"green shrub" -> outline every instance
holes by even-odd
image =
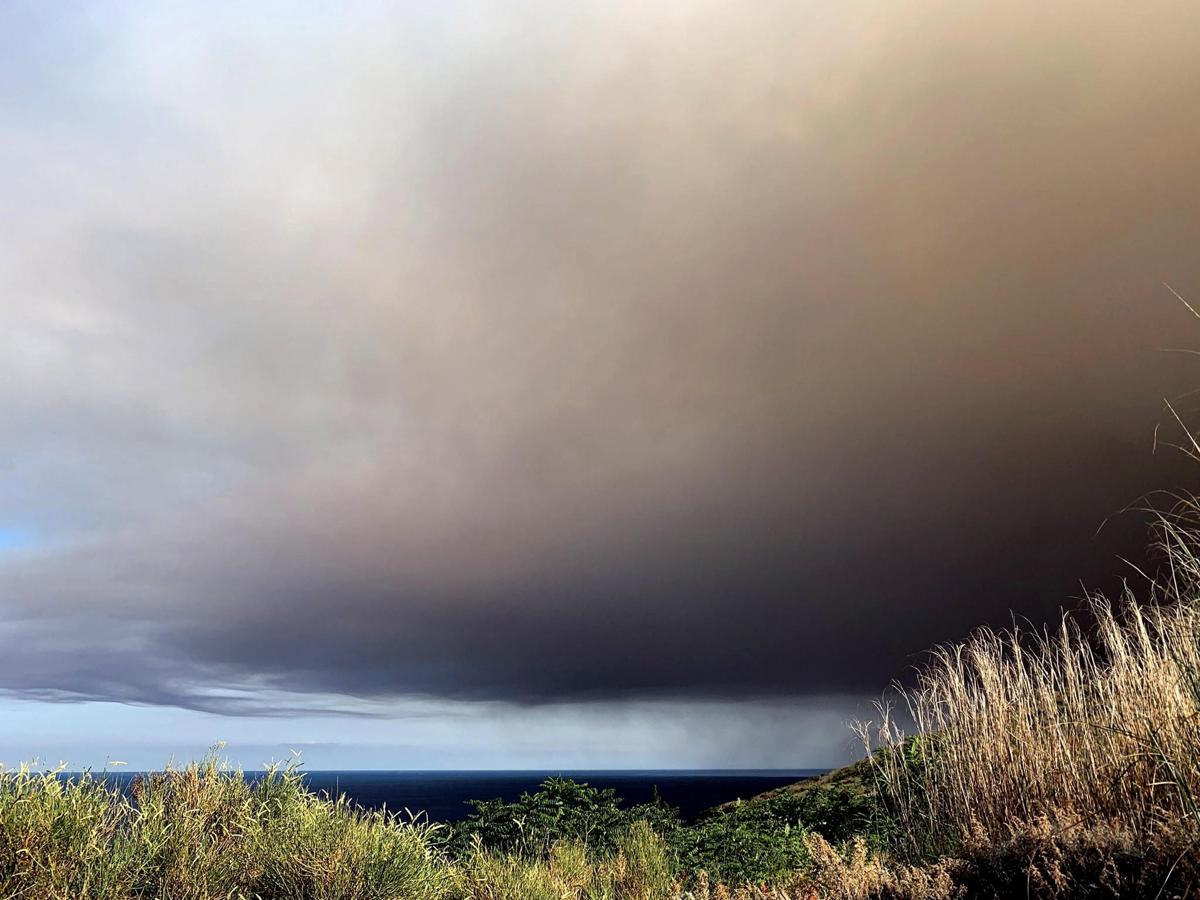
[[[759,822],[722,815],[683,827],[670,836],[671,848],[680,870],[688,873],[703,871],[721,881],[735,883],[763,881],[803,867],[807,861],[804,839],[808,832],[801,826]]]
[[[559,778],[549,779],[536,792],[523,794],[517,801],[472,801],[475,811],[454,829],[447,842],[458,859],[472,855],[480,847],[492,852],[529,859],[543,858],[565,842],[584,847],[594,855],[612,854],[636,822],[656,833],[665,843],[673,872],[689,873],[703,870],[719,880],[735,883],[767,880],[806,866],[805,836],[817,831],[836,843],[875,829],[879,811],[870,768],[861,765],[832,783],[821,779],[749,801],[727,804],[688,824],[681,821],[677,810],[659,800],[626,809],[614,791]]]
[[[492,851],[529,857],[543,856],[560,842],[575,842],[600,855],[613,852],[634,822],[644,821],[660,833],[668,833],[678,826],[678,812],[660,801],[626,808],[613,789],[601,789],[568,779],[549,778],[533,793],[525,792],[513,803],[501,799],[472,801],[474,810],[465,821],[455,826],[449,839],[451,849],[458,856],[470,852],[477,842]]]

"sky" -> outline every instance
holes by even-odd
[[[1089,589],[1115,589],[1145,545],[1145,520],[1120,511],[1155,489],[1187,489],[1197,473],[1153,438],[1176,439],[1163,401],[1199,415],[1200,365],[1185,349],[1200,348],[1200,324],[1171,293],[1200,299],[1200,7],[1190,2],[829,2],[59,3],[10,0],[0,16],[0,760],[145,767],[193,757],[218,740],[247,769],[299,749],[310,768],[811,767],[837,764],[856,753],[847,725],[931,646],[986,624],[1051,620]]]

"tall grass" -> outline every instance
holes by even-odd
[[[883,704],[881,724],[859,727],[875,765],[904,853],[923,859],[965,848],[1008,846],[1036,829],[1046,841],[1068,846],[1079,834],[1105,832],[1111,845],[1142,853],[1164,841],[1188,855],[1200,830],[1200,611],[1196,602],[1200,576],[1190,518],[1196,509],[1193,503],[1160,520],[1160,546],[1167,551],[1166,571],[1149,602],[1140,606],[1128,593],[1117,606],[1093,596],[1085,629],[1067,615],[1054,630],[981,630],[964,642],[937,649],[911,689],[899,689],[900,700],[915,725],[908,736]]]
[[[666,900],[680,895],[665,842],[647,823],[637,822],[623,835],[615,852],[597,857],[578,842],[559,842],[544,857],[532,858],[515,854],[495,854],[478,845],[462,864],[459,873],[459,886],[463,897],[469,900]]]
[[[327,799],[307,792],[295,767],[275,767],[252,783],[219,764],[214,757],[182,769],[156,773],[136,782],[128,796],[89,774],[65,780],[56,772],[35,773],[27,767],[0,774],[0,899],[8,900],[127,900],[133,898],[304,900],[382,900],[387,897],[438,900],[449,895],[454,875],[429,842],[432,826],[353,808],[345,798]]]

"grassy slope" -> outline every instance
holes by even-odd
[[[740,807],[750,804],[767,804],[788,799],[804,801],[823,791],[837,790],[865,800],[875,796],[874,774],[869,761],[865,759],[830,771],[822,775],[809,778],[756,795],[746,800],[737,800],[718,805],[710,814],[733,813]]]

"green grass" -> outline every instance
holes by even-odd
[[[662,837],[645,822],[636,822],[622,834],[613,851],[600,853],[577,842],[557,842],[544,854],[533,856],[489,852],[477,845],[458,866],[458,888],[462,896],[478,900],[563,900],[568,897],[583,900],[660,900],[678,895],[680,891],[666,845]]]
[[[402,897],[423,900],[450,896],[454,875],[431,841],[435,827],[353,808],[345,799],[327,800],[307,792],[295,767],[274,768],[252,783],[210,759],[180,770],[157,773],[137,782],[129,798],[88,774],[65,781],[53,773],[35,773],[26,768],[0,775],[0,899],[113,900],[128,898],[242,898],[326,900],[370,900]]]

